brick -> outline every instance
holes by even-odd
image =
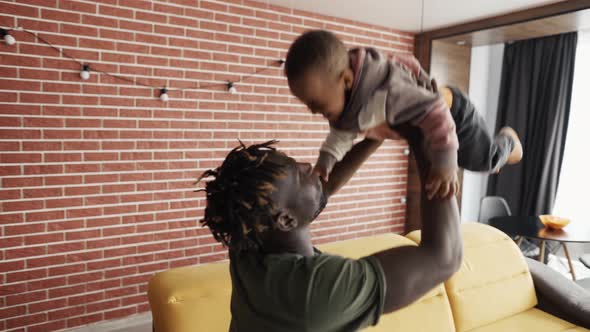
[[[70,306],[83,305],[104,300],[104,295],[103,291],[98,293],[93,293],[71,297],[67,299],[69,307]]]
[[[58,0],[58,5],[60,9],[64,9],[76,12],[80,12],[95,13],[97,12],[97,4],[91,3],[87,3],[78,1],[70,0]]]
[[[22,261],[13,261],[11,262],[0,262],[0,272],[5,273],[5,272],[16,271],[24,269],[24,262]]]
[[[25,165],[24,168],[24,174],[28,175],[33,174],[46,174],[59,173],[63,173],[63,166],[61,165]]]
[[[46,200],[46,207],[49,208],[72,207],[75,206],[82,206],[83,202],[82,198],[65,198],[61,199],[52,199]]]
[[[23,293],[15,295],[8,296],[6,299],[6,305],[11,306],[21,304],[26,304],[26,303],[39,301],[47,299],[47,292],[44,290],[28,293]],[[29,304],[29,309],[31,308]]]
[[[67,300],[65,299],[53,299],[49,301],[47,301],[28,304],[28,307],[29,313],[34,313],[44,311],[48,311],[52,309],[61,308],[66,306],[67,304]]]
[[[98,270],[121,266],[121,259],[119,258],[115,258],[117,259],[113,259],[96,262],[89,262],[87,265],[87,269],[90,270]]]
[[[66,321],[67,320],[63,319],[62,320],[52,321],[50,322],[37,325],[29,326],[27,329],[28,332],[38,332],[55,331],[64,329],[67,325],[66,326]]]
[[[28,245],[39,244],[55,242],[60,242],[64,240],[64,238],[63,234],[58,233],[56,234],[45,234],[41,235],[29,236],[25,237],[25,244]]]
[[[8,308],[1,308],[0,311],[0,319],[2,319],[24,315],[27,311],[27,309],[25,305],[21,305],[23,306],[16,306]]]
[[[96,313],[98,314],[93,314],[76,317],[67,319],[67,327],[70,328],[78,326],[86,325],[97,322],[101,321],[103,318],[103,314],[101,313]]]
[[[105,278],[109,279],[114,278],[125,276],[132,275],[137,273],[137,267],[126,267],[124,268],[114,269],[110,269],[105,272]]]
[[[65,188],[65,195],[68,196],[90,195],[98,194],[101,191],[100,186],[96,185],[98,186],[87,186],[75,187],[69,186]]]
[[[94,303],[86,305],[86,312],[88,313],[100,311],[103,311],[107,309],[112,309],[113,307],[117,307],[121,304],[119,299],[114,299],[116,300],[110,300],[97,303]]]
[[[45,313],[40,313],[36,314],[28,315],[21,317],[17,318],[9,319],[6,321],[6,325],[7,329],[13,329],[18,327],[30,325],[39,323],[44,322],[47,320],[47,314]]]
[[[83,230],[85,231],[80,231],[70,232],[66,233],[66,240],[68,241],[84,239],[95,238],[100,237],[100,230]]]
[[[39,9],[35,7],[18,5],[16,4],[2,3],[1,7],[1,12],[4,13],[9,13],[12,15],[16,16],[20,16],[35,17],[33,18],[39,17]]]
[[[49,320],[55,320],[62,319],[66,317],[72,317],[81,315],[85,313],[85,309],[84,306],[79,306],[75,307],[70,307],[53,311],[49,312],[48,314]],[[76,287],[71,288],[75,290]],[[67,295],[71,294],[72,293],[68,293]]]
[[[70,242],[59,244],[48,245],[47,248],[47,254],[51,254],[68,252],[75,251],[83,250],[84,248],[84,242],[82,241],[76,242],[70,241]]]
[[[47,276],[47,270],[45,269],[39,269],[35,270],[29,270],[21,272],[17,272],[9,273],[6,274],[6,281],[9,283],[13,283],[19,281],[25,281],[37,279],[44,278]]]
[[[84,224],[83,220],[73,220],[69,219],[71,220],[56,222],[52,222],[47,224],[47,230],[50,232],[64,230],[78,229],[83,227],[85,225]]]
[[[106,311],[104,314],[105,320],[114,319],[115,319],[131,315],[137,313],[137,309],[134,307],[129,307],[131,308],[119,309],[110,311]]]
[[[20,199],[21,197],[21,192],[22,191],[14,189],[16,190],[0,190],[0,200],[9,200]]]
[[[76,175],[72,175],[74,176],[48,176],[44,178],[45,185],[60,185],[77,184],[81,184],[83,179],[82,176]]]
[[[133,18],[133,10],[122,8],[116,6],[112,6],[100,4],[98,10],[99,14],[109,16],[114,16],[120,18]]]
[[[27,283],[27,289],[30,291],[39,290],[43,290],[63,286],[67,283],[65,277],[56,277],[54,278],[44,279],[37,281],[32,281]]]
[[[23,192],[23,198],[35,198],[44,197],[61,196],[63,191],[62,188],[43,188],[41,189],[24,189]]]
[[[0,238],[0,248],[5,248],[16,247],[21,246],[24,242],[24,238],[20,236],[16,237],[4,237]],[[16,255],[20,252],[18,251],[11,251],[6,253],[6,258],[9,259],[9,252],[13,259],[20,256]],[[24,250],[22,249],[15,249],[18,250]]]
[[[81,131],[79,130],[44,130],[43,133],[43,138],[50,139],[71,139],[82,138]]]
[[[84,264],[75,264],[71,265],[67,265],[56,267],[49,268],[48,271],[49,276],[55,276],[68,275],[76,273],[84,272],[85,268]],[[66,294],[62,294],[65,295],[74,294],[72,293],[68,293]]]
[[[30,210],[43,209],[44,205],[43,201],[41,200],[30,200],[28,201],[18,201],[6,202],[2,203],[2,211],[6,212],[13,211],[23,211]]]
[[[100,249],[96,251],[89,251],[81,253],[72,253],[67,255],[67,261],[68,263],[73,262],[81,262],[86,261],[95,260],[103,258],[103,253]]]

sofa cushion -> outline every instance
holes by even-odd
[[[477,223],[467,223],[462,226],[464,249],[464,255],[463,262],[458,272],[453,275],[445,284],[446,289],[454,317],[455,326],[459,332],[468,331],[517,314],[532,308],[537,304],[537,300],[531,276],[522,254],[517,246],[507,235],[492,227]],[[419,242],[420,236],[419,232],[412,232],[408,237]]]
[[[576,326],[566,321],[546,313],[538,309],[533,308],[520,313],[469,331],[472,332],[496,332],[500,331],[505,332],[519,332],[523,331],[546,332],[577,332],[590,331],[584,328]]]

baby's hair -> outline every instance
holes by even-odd
[[[196,191],[205,191],[207,204],[201,223],[209,228],[215,239],[229,248],[239,252],[246,251],[261,251],[260,233],[273,228],[276,209],[269,196],[277,189],[273,186],[277,178],[285,173],[286,164],[270,160],[269,155],[276,154],[287,157],[271,146],[277,142],[273,140],[267,142],[246,147],[242,142],[227,155],[221,166],[215,169],[205,171],[197,181],[198,182],[207,177],[215,178],[207,182],[205,188]]]
[[[313,30],[304,33],[295,40],[290,47],[287,54],[285,64],[285,73],[289,82],[292,83],[299,79],[310,69],[319,69],[324,70],[326,74],[332,75],[339,74],[347,65],[349,60],[346,47],[343,43],[334,33],[324,30]]]

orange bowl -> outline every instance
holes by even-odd
[[[569,224],[571,220],[567,218],[560,217],[551,215],[540,215],[539,217],[541,221],[546,227],[554,229],[561,229],[568,225]]]

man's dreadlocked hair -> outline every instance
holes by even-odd
[[[238,251],[259,251],[261,247],[260,233],[273,228],[275,213],[275,208],[270,198],[271,193],[276,190],[273,184],[280,175],[285,174],[284,165],[267,159],[270,154],[282,154],[271,146],[277,142],[273,140],[267,142],[246,147],[242,142],[228,154],[221,166],[213,170],[209,170],[203,173],[197,182],[206,177],[213,176],[213,180],[207,182],[205,188],[196,191],[205,191],[207,204],[204,217],[200,222],[209,228],[215,239],[231,249]]]

